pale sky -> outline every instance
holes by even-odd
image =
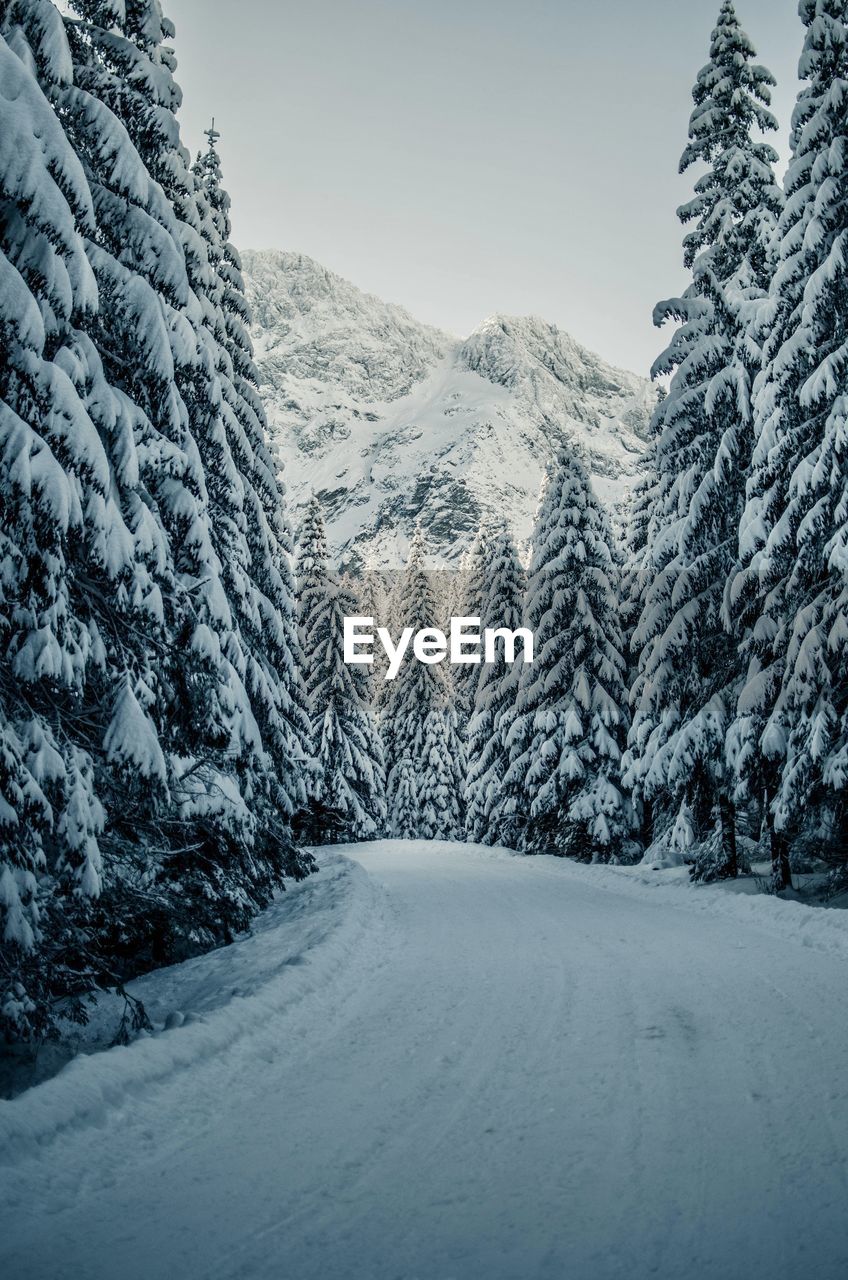
[[[651,321],[652,306],[685,283],[676,208],[690,193],[694,174],[676,175],[691,108],[691,86],[706,57],[719,0],[275,0],[163,0],[176,25],[184,141],[194,151],[213,112],[220,130],[225,182],[233,198],[234,241],[241,247],[302,250],[371,293],[405,305],[416,317],[465,336],[492,312],[541,315],[617,364],[645,373],[663,344]],[[737,11],[762,60],[779,79],[773,106],[782,126],[774,144],[784,157],[803,33],[795,0],[738,0]]]

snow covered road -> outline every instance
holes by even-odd
[[[76,1061],[59,1076],[0,1108],[0,1274],[22,1280],[552,1280],[808,1280],[848,1276],[848,1024],[845,1013],[848,936],[844,914],[725,894],[720,890],[652,889],[623,875],[549,859],[521,859],[468,846],[385,842],[346,850],[356,863],[328,854],[326,869],[271,908],[252,939],[137,983],[156,1018],[178,1007],[195,1018],[123,1049]]]

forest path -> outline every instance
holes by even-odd
[[[847,950],[825,932],[841,914],[755,900],[702,910],[693,890],[655,891],[610,872],[458,845],[382,842],[345,849],[354,862],[328,854],[329,868],[268,912],[254,939],[150,978],[153,993],[207,1010],[199,1022],[81,1062],[5,1107],[8,1165],[0,1165],[0,1273],[21,1280],[613,1280],[838,1280],[848,1275],[848,1027],[845,1015]]]

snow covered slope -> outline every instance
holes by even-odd
[[[695,890],[637,871],[584,867],[553,858],[522,858],[477,846],[384,842],[322,852],[323,871],[281,898],[258,922],[254,936],[131,985],[147,1003],[158,1033],[71,1064],[58,1077],[0,1106],[0,1275],[28,1280],[148,1280],[153,1275],[195,1280],[730,1280],[843,1280],[848,1271],[845,1201],[848,1182],[848,1032],[843,1015],[848,913],[741,894],[728,885]]]
[[[303,255],[271,251],[243,254],[248,296],[254,312],[253,334],[271,429],[287,468],[287,485],[294,504],[300,506],[313,490],[323,499],[334,548],[345,557],[354,548],[369,567],[395,567],[403,560],[415,519],[422,517],[434,554],[433,567],[455,564],[483,517],[506,517],[521,542],[529,535],[545,464],[563,439],[572,440],[585,450],[599,496],[614,507],[638,473],[646,425],[656,394],[647,380],[613,368],[542,319],[493,316],[464,341],[419,323],[404,310],[364,293]]]

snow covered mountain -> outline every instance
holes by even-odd
[[[599,497],[614,509],[638,474],[646,427],[656,394],[648,380],[613,368],[542,319],[492,316],[465,341],[418,322],[404,310],[365,293],[304,255],[277,251],[244,252],[247,292],[254,314],[253,336],[271,431],[285,463],[293,518],[313,491],[323,500],[330,539],[342,559],[360,558],[369,567],[396,567],[404,558],[414,524],[420,516],[427,532],[434,567],[455,565],[483,518],[506,517],[520,543],[528,539],[545,465],[562,440],[570,440],[585,453]]]

